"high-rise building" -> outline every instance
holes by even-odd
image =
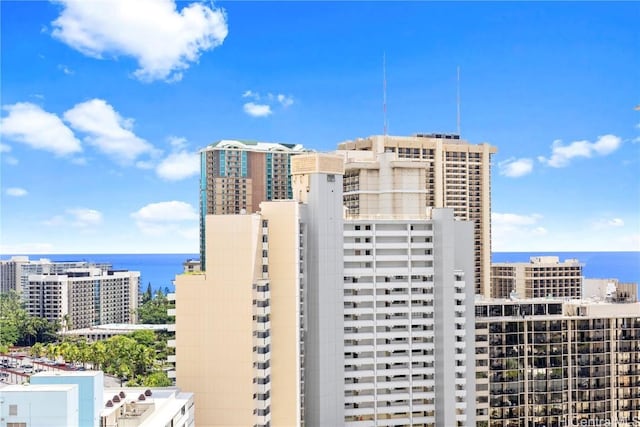
[[[135,311],[138,306],[138,297],[140,277],[140,273],[132,271],[117,271],[111,270],[105,271],[95,267],[91,268],[68,268],[61,274],[29,274],[22,295],[25,307],[29,315],[62,322],[65,329],[83,328],[106,323],[136,323]]]
[[[259,211],[252,213],[206,215],[204,233],[206,256],[206,271],[180,275],[176,277],[175,309],[175,340],[176,382],[178,387],[195,392],[197,426],[342,425],[344,418],[343,377],[342,258],[342,183],[343,163],[341,157],[314,154],[297,156],[291,170],[295,182],[292,191],[299,199],[261,202]]]
[[[474,300],[473,223],[454,220],[453,209],[435,209],[430,220],[425,214],[403,215],[406,219],[395,219],[391,216],[360,214],[359,218],[346,220],[344,228],[345,426],[439,426],[444,427],[473,425],[475,421],[475,402],[469,390],[475,390],[474,351]]]
[[[344,200],[349,215],[365,214],[399,218],[411,214],[422,214],[432,208],[452,207],[456,219],[472,221],[474,225],[473,240],[475,244],[474,257],[475,292],[489,297],[490,290],[491,236],[490,232],[491,204],[490,172],[491,156],[497,149],[485,143],[474,145],[460,139],[459,135],[437,134],[420,134],[413,136],[376,136],[340,143],[337,150],[345,157]]]
[[[204,237],[206,233],[206,215],[219,214],[238,214],[242,212],[253,213],[259,210],[260,203],[264,201],[288,199],[292,199],[290,160],[291,155],[306,151],[301,145],[231,140],[222,140],[208,146],[201,150],[200,204],[200,252],[202,269],[206,267],[206,254]]]
[[[491,268],[491,294],[493,298],[509,298],[512,292],[520,298],[556,297],[575,298],[580,298],[583,278],[582,273],[582,264],[576,259],[570,259],[560,262],[558,256],[536,256],[530,258],[530,262],[510,263],[492,263]]]
[[[586,425],[595,426],[633,426],[640,418],[640,303],[619,304],[581,300],[570,301],[547,298],[533,299],[489,299],[476,302],[476,418],[478,427],[548,426],[555,427]]]

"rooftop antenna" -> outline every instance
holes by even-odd
[[[387,99],[386,76],[386,52],[383,52],[383,134],[386,138],[387,134]]]
[[[460,103],[461,103],[460,98],[460,66],[457,66],[457,133],[459,137],[461,134],[461,122]]]

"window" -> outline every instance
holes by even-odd
[[[328,174],[327,177],[327,182],[335,182],[335,175],[333,174]]]
[[[18,405],[14,404],[10,404],[9,407],[9,415],[12,416],[17,416],[18,414]]]

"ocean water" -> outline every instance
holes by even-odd
[[[48,258],[54,261],[73,261],[82,260],[92,262],[100,262],[111,263],[115,269],[123,269],[141,272],[141,287],[144,292],[149,282],[154,290],[167,288],[171,293],[174,289],[173,281],[176,274],[180,274],[183,270],[182,263],[188,259],[199,259],[199,254],[73,254],[51,255],[29,255],[30,259]],[[561,262],[572,257],[584,264],[583,275],[587,278],[614,278],[626,283],[631,282],[640,284],[640,252],[493,252],[492,257],[492,262],[528,262],[531,256],[558,256]]]

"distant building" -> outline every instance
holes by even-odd
[[[476,302],[476,417],[478,427],[544,426],[557,427],[585,425],[598,426],[610,425],[630,426],[640,418],[640,303],[618,304],[588,301],[539,298],[535,299],[489,299]]]
[[[513,293],[519,298],[558,297],[563,298],[580,298],[582,294],[582,265],[577,259],[570,259],[560,262],[558,256],[538,256],[530,258],[530,262],[508,263],[492,263],[491,268],[491,293],[493,298],[509,298]]]
[[[183,264],[183,272],[185,273],[189,273],[200,272],[201,270],[201,265],[200,260],[187,259]]]
[[[21,292],[31,274],[44,275],[55,275],[62,274],[70,268],[98,268],[102,271],[107,271],[112,269],[110,264],[104,263],[95,263],[84,261],[51,261],[50,259],[42,258],[38,260],[30,260],[28,256],[14,256],[7,260],[0,260],[0,292],[6,292],[10,290]]]
[[[620,283],[618,279],[592,279],[584,278],[582,285],[582,295],[586,298],[598,299],[611,302],[638,302],[638,283]]]
[[[206,243],[204,240],[206,223],[205,216],[215,214],[238,214],[242,212],[253,213],[259,210],[261,201],[292,199],[290,172],[290,156],[306,151],[301,145],[248,141],[222,140],[208,146],[201,150],[200,205],[200,259],[203,271],[206,267],[205,250]]]
[[[0,425],[10,427],[154,427],[160,426],[189,427],[195,426],[193,393],[182,393],[176,388],[133,388],[127,387],[105,388],[103,372],[99,371],[72,371],[68,372],[43,372],[32,375],[29,384],[7,386],[0,389]]]
[[[338,145],[338,152],[345,156],[344,201],[348,215],[376,215],[399,218],[405,215],[423,214],[433,208],[452,207],[455,219],[473,221],[475,292],[488,297],[490,292],[491,236],[491,192],[490,185],[491,157],[498,150],[486,143],[474,145],[460,139],[459,135],[441,134],[420,134],[413,136],[391,136],[381,135],[344,142]]]
[[[138,331],[166,331],[173,330],[174,325],[166,324],[142,324],[119,323],[115,324],[105,324],[97,325],[86,328],[73,329],[60,332],[60,335],[70,337],[79,337],[84,338],[90,342],[107,339],[117,335],[126,335]]]
[[[65,270],[63,274],[29,274],[23,290],[23,299],[25,303],[25,307],[29,315],[62,322],[64,328],[83,328],[106,323],[136,323],[136,316],[135,311],[138,306],[138,300],[140,273],[132,271],[118,271],[110,270],[106,271],[96,267],[91,268],[70,268]]]

